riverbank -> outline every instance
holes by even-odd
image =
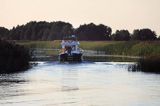
[[[160,54],[160,41],[116,41],[80,41],[81,46],[80,47],[84,49],[84,54],[83,59],[84,61],[101,62],[112,62],[110,61],[119,62],[137,62],[137,64],[141,65],[141,68],[146,67],[152,72],[152,67],[155,67],[156,70],[160,70],[159,69],[157,65],[157,59],[156,59]],[[31,49],[32,50],[36,60],[39,61],[58,61],[58,57],[60,46],[61,41],[59,40],[55,40],[57,41],[16,41],[17,44],[22,45]],[[154,56],[154,59],[151,61],[145,58],[149,56]],[[143,65],[144,62],[147,63],[147,64]],[[142,70],[143,72],[143,69],[139,69],[137,70]],[[148,60],[150,62],[148,65]]]
[[[80,48],[86,50],[103,51],[105,54],[110,55],[120,55],[137,56],[143,56],[152,55],[156,55],[160,54],[160,41],[80,41]],[[60,40],[57,40],[53,41],[16,41],[16,43],[26,46],[30,48],[41,48],[54,49],[58,49],[62,48],[60,46],[61,41]],[[48,54],[56,54],[59,52],[48,51]]]
[[[138,64],[131,65],[130,70],[131,71],[138,71],[149,72],[156,73],[160,74],[160,55],[155,55],[157,56],[154,55],[152,56],[147,56],[144,58],[139,59],[137,63]]]

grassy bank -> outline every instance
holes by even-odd
[[[103,50],[106,51],[106,54],[119,55],[124,55],[139,56],[157,55],[160,54],[160,42],[154,41],[149,41],[143,42],[137,41],[134,41],[130,42],[118,42],[114,44],[106,45],[103,47],[98,48],[99,50]]]
[[[29,48],[47,48],[48,49],[53,48],[53,43],[55,42],[51,41],[14,41],[18,44],[23,45]],[[57,41],[57,43],[58,43],[58,42]]]
[[[117,55],[124,55],[139,56],[156,55],[160,54],[160,41],[80,41],[80,48],[87,50],[105,51],[106,54]],[[50,49],[52,48],[56,49],[60,49],[60,42],[62,41],[57,40],[55,41],[17,41],[18,44],[24,45],[31,48],[46,48]],[[54,52],[50,52],[51,55]]]
[[[160,41],[80,41],[80,46],[82,49],[89,50],[101,51],[105,51],[106,54],[112,55],[137,56],[143,56],[145,57],[138,60],[136,57],[134,61],[137,61],[137,64],[133,66],[131,66],[131,70],[134,71],[152,72],[156,73],[160,73],[160,51]],[[57,40],[55,41],[18,41],[17,43],[31,48],[35,48],[60,49],[61,47],[60,45],[61,41]],[[86,60],[93,61],[93,60],[98,61],[131,61],[131,59],[130,58],[110,57],[103,56],[99,57],[93,56],[84,56],[85,61]],[[58,51],[51,51],[53,50],[49,51],[48,50],[47,54],[52,55],[58,54]]]

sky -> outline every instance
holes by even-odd
[[[46,21],[50,22],[55,21],[63,21],[71,23],[75,28],[79,27],[79,25],[91,23],[92,22],[96,24],[104,24],[111,27],[114,31],[118,29],[125,29],[130,30],[131,34],[134,29],[147,28],[149,28],[157,32],[158,35],[160,35],[160,0],[0,0],[0,26],[2,26],[10,29],[14,26],[25,24],[30,21]]]

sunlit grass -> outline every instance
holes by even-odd
[[[30,48],[49,48],[47,49],[52,48],[53,48],[53,41],[17,41],[15,42],[21,45],[23,45]]]
[[[81,48],[85,50],[92,50],[101,51],[105,51],[106,54],[117,55],[131,55],[138,56],[151,55],[155,55],[160,54],[160,41],[80,41],[80,48]],[[54,49],[60,49],[61,47],[60,43],[62,42],[60,40],[56,40],[54,41],[17,41],[18,44],[24,45],[30,48],[37,48]],[[48,54],[53,54],[56,52],[50,51],[48,51]]]

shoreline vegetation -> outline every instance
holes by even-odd
[[[130,56],[134,56],[141,57],[143,58],[135,59],[133,60],[138,62],[136,65],[132,65],[129,70],[135,71],[152,72],[156,73],[160,73],[160,66],[159,68],[160,60],[160,41],[80,41],[80,48],[82,48],[86,50],[101,51],[106,55],[111,55]],[[23,45],[27,47],[34,48],[39,48],[56,49],[60,49],[60,40],[57,40],[53,41],[16,41],[17,44]],[[114,62],[116,59],[124,61],[128,58],[117,58],[111,57],[111,58]],[[50,51],[46,54],[52,55],[56,55],[59,53],[57,52]],[[92,58],[97,58],[95,57],[91,56],[86,58],[88,59],[89,60]],[[130,61],[129,59],[126,61]],[[103,57],[104,59],[106,58],[104,57]],[[85,58],[87,57],[83,57]],[[110,60],[109,58],[108,60]]]
[[[12,28],[13,29],[8,29],[0,26],[0,38],[8,40],[32,40],[36,41],[41,40],[60,40],[69,35],[77,35],[78,40],[83,40],[90,41],[88,40],[95,41],[130,41],[134,40],[134,41],[138,40],[142,41],[151,40],[160,40],[160,36],[153,30],[149,28],[135,29],[134,28],[133,32],[130,32],[126,29],[119,29],[114,32],[113,31],[112,27],[102,24],[98,24],[98,25],[93,23],[85,24],[80,25],[78,28],[74,28],[72,24],[68,22],[58,21],[49,22],[45,21],[31,21],[27,23],[22,25],[18,25]]]
[[[80,47],[86,50],[100,51],[101,54],[102,50],[104,54],[101,58],[107,58],[103,56],[108,55],[108,57],[113,54],[113,57],[109,58],[108,61],[112,60],[115,61],[120,60],[124,61],[127,59],[129,62],[128,56],[139,57],[143,57],[139,59],[138,58],[133,60],[138,62],[136,63],[138,64],[130,66],[130,70],[135,71],[140,71],[149,72],[160,73],[160,66],[159,68],[160,60],[160,41],[80,41],[81,46]],[[9,41],[9,42],[2,40],[0,40],[1,54],[0,64],[1,66],[0,73],[11,73],[25,70],[29,68],[30,67],[29,62],[31,59],[31,54],[29,53],[29,49],[34,49],[38,48],[45,49],[60,49],[60,40],[48,41],[23,41],[19,40],[15,41]],[[59,51],[47,51],[46,55],[48,55],[53,56],[58,55]],[[83,56],[89,60],[93,58],[100,58],[98,57],[91,56],[87,57]],[[126,56],[127,58],[126,59],[122,57],[122,59],[121,56]]]
[[[155,55],[159,55],[160,53],[160,41],[80,41],[80,48],[84,49],[85,50],[102,51],[103,51],[104,54],[109,55],[117,55],[134,56],[142,56],[142,57],[146,56]],[[53,41],[14,41],[18,44],[23,45],[29,48],[35,48],[56,49],[60,49],[60,40],[55,40]],[[52,52],[48,53],[51,55],[57,54],[57,51],[56,53]]]
[[[145,72],[152,73],[150,72],[160,74],[160,54],[158,55],[147,56],[144,58],[142,58],[138,60],[137,64],[133,65],[132,64],[129,68],[129,72],[130,71],[136,72],[139,71]]]
[[[17,62],[13,55],[9,54],[13,52],[18,53],[19,53],[20,57],[18,61],[21,61],[21,55],[23,56],[25,54],[29,56],[27,53],[26,48],[33,50],[38,48],[42,49],[51,49],[49,52],[49,50],[44,54],[53,56],[58,55],[59,51],[58,50],[54,51],[51,50],[56,49],[60,49],[60,43],[62,39],[70,35],[76,35],[81,44],[80,47],[81,48],[85,50],[97,51],[97,53],[99,52],[103,52],[103,55],[109,55],[111,56],[118,55],[122,57],[131,56],[138,56],[142,57],[138,62],[137,64],[142,64],[141,65],[140,67],[153,67],[151,64],[144,61],[151,61],[156,69],[160,70],[157,65],[158,61],[157,58],[159,58],[160,52],[160,36],[153,30],[149,28],[135,29],[131,32],[130,32],[126,29],[120,29],[113,32],[113,29],[109,26],[102,24],[97,25],[93,23],[85,24],[80,25],[78,28],[74,28],[72,24],[68,22],[58,21],[49,22],[45,21],[30,21],[28,23],[11,28],[13,29],[9,29],[0,26],[0,39],[11,40],[9,41],[17,43],[15,44],[10,44],[10,46],[15,49],[11,49],[11,52],[7,47],[4,49],[6,53],[2,54],[1,52],[1,56],[7,64],[6,67],[9,67],[8,64],[17,65],[17,67],[15,66],[14,68],[21,67],[16,64]],[[5,57],[8,52],[8,57],[3,58],[3,54]],[[143,61],[146,65],[142,65]],[[95,58],[93,56],[89,58]],[[149,58],[151,57],[156,57],[154,58]],[[138,70],[138,65],[136,69]],[[14,63],[12,64],[11,63],[14,61]],[[32,57],[34,58],[34,54]],[[1,61],[2,65],[3,61]],[[22,46],[17,46],[20,45]],[[24,57],[27,58],[29,57]],[[23,63],[24,59],[22,62]],[[5,68],[8,69],[10,68]]]
[[[18,45],[13,42],[8,42],[4,40],[0,40],[0,74],[13,73],[27,70],[30,66],[31,55],[29,49],[28,49],[21,45]]]

